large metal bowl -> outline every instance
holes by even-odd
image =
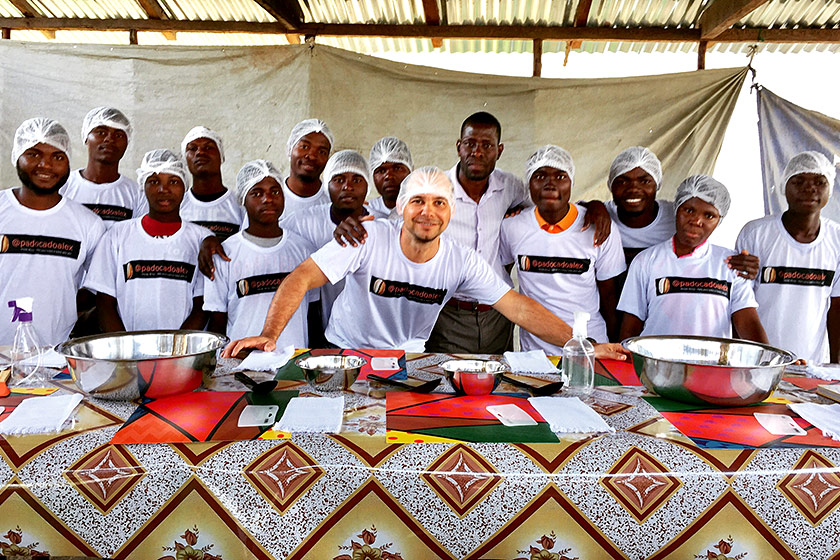
[[[650,390],[665,398],[692,404],[709,404],[717,406],[741,406],[763,401],[775,390],[786,366],[796,360],[791,353],[771,346],[740,340],[705,337],[667,336],[643,336],[626,339],[622,344],[632,355],[635,370],[644,385]]]
[[[322,391],[332,391],[347,390],[357,380],[361,369],[368,361],[363,357],[350,355],[324,355],[322,356],[312,356],[298,359],[295,363],[302,371],[307,382],[315,389]]]
[[[505,365],[497,361],[456,359],[443,362],[440,367],[444,370],[446,376],[458,395],[478,396],[487,395],[493,392],[502,380],[498,375],[506,370]]]
[[[227,337],[203,331],[174,330],[159,330],[104,334],[74,339],[59,345],[56,350],[66,357],[73,380],[81,390],[100,398],[118,400],[133,400],[140,397],[157,398],[193,391],[200,386],[204,375],[213,373],[216,365],[216,351],[228,342]]]

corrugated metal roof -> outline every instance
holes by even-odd
[[[540,25],[573,26],[579,0],[437,0],[442,23],[453,25]],[[694,28],[711,0],[592,0],[586,24],[591,27],[625,27]],[[424,24],[425,18],[422,0],[298,0],[306,23],[331,23]],[[779,28],[812,27],[840,28],[840,0],[770,0],[740,21],[735,27]],[[159,0],[162,9],[171,19],[211,21],[272,22],[274,18],[253,0]],[[138,0],[28,0],[36,16],[61,18],[126,19],[148,19]],[[261,45],[288,44],[284,34],[208,33],[179,32],[173,41],[156,32],[140,32],[137,40],[142,44],[227,45]],[[325,37],[317,37],[317,42],[367,54],[431,52],[435,50],[430,39],[362,37]],[[439,51],[453,53],[482,52],[515,53],[532,52],[532,41],[493,39],[445,39]],[[594,53],[607,52],[690,52],[698,49],[695,43],[610,42],[584,41],[575,51]],[[62,30],[55,33],[55,42],[124,44],[128,42],[128,32]],[[840,44],[765,44],[759,43],[758,49],[774,52],[840,51]],[[48,35],[37,31],[12,30],[12,39],[46,41]],[[716,43],[710,49],[723,52],[747,52],[750,47],[747,43]],[[0,17],[20,18],[24,15],[8,0],[0,0]],[[564,52],[567,44],[561,41],[544,41],[543,52]]]

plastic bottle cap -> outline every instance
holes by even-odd
[[[574,311],[573,333],[573,337],[587,338],[587,323],[590,317],[589,313],[582,311]]]

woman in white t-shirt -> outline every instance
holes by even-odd
[[[618,307],[624,314],[620,334],[622,339],[638,335],[682,335],[724,337],[732,336],[731,325],[735,327],[737,337],[764,343],[768,340],[756,311],[757,305],[751,284],[728,266],[724,259],[732,251],[708,243],[708,239],[729,209],[730,199],[726,186],[706,175],[695,175],[684,180],[677,189],[674,205],[676,209],[676,232],[673,238],[644,250],[632,261]]]

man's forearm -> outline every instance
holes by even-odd
[[[558,346],[563,346],[572,336],[572,330],[570,326],[539,303],[512,290],[505,294],[493,307],[510,320],[540,339]]]
[[[327,282],[327,278],[310,257],[296,268],[280,285],[274,295],[267,314],[261,336],[274,340],[278,338],[301,303],[307,291],[321,286]]]

